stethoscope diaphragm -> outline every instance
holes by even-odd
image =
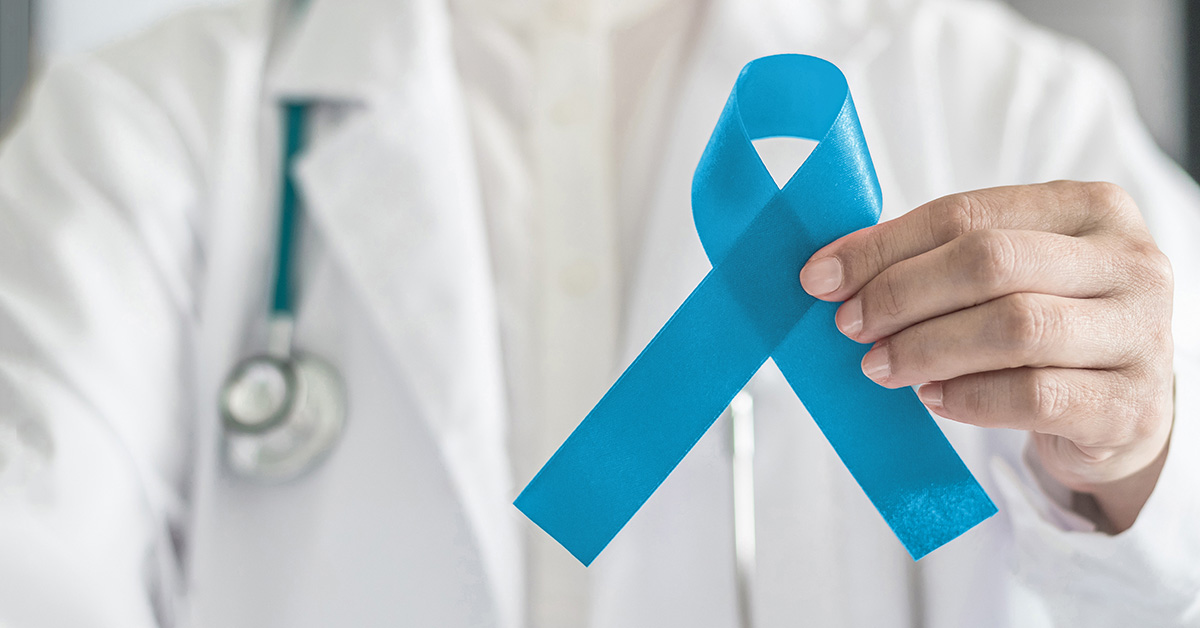
[[[343,429],[346,413],[341,379],[332,367],[314,356],[302,354],[293,357],[283,358],[267,355],[252,356],[238,364],[226,380],[221,393],[221,416],[225,429],[225,452],[227,467],[238,475],[268,481],[285,481],[296,477],[316,465],[325,454],[332,450]]]

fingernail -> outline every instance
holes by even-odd
[[[919,387],[917,391],[918,396],[923,403],[932,408],[937,409],[942,409],[943,387],[941,383],[934,382],[925,384]]]
[[[818,296],[830,293],[837,289],[842,284],[842,265],[836,257],[827,257],[805,264],[800,273],[800,279],[802,286],[810,295]]]
[[[887,345],[878,345],[866,354],[862,361],[862,369],[865,375],[871,379],[877,382],[890,376],[890,368]]]
[[[840,331],[847,336],[852,338],[862,330],[863,322],[862,304],[860,299],[856,297],[844,303],[838,310],[835,315],[835,322]]]

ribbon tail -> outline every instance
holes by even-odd
[[[838,304],[821,302],[814,304],[773,353],[774,361],[857,482],[914,559],[918,559],[977,525],[998,511],[957,454],[911,388],[888,390],[871,381],[861,371],[860,363],[869,346],[856,343],[838,332],[832,320]]]
[[[587,566],[600,553],[672,471],[760,367],[772,350],[722,282],[711,271],[516,499],[515,506]]]

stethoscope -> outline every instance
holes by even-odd
[[[295,350],[293,346],[294,308],[292,283],[294,242],[302,216],[292,169],[293,162],[303,148],[309,103],[283,103],[285,133],[275,277],[266,351],[243,359],[230,372],[220,390],[219,404],[223,427],[224,457],[227,468],[241,477],[270,481],[282,481],[294,478],[315,467],[335,445],[342,432],[346,416],[344,385],[336,369],[316,356]]]

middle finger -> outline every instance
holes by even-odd
[[[860,342],[873,342],[919,322],[1017,292],[1032,292],[1079,298],[1101,296],[1109,292],[1116,269],[1096,242],[1075,237],[1038,231],[984,230],[969,233],[931,251],[895,264],[878,275],[839,308],[835,320],[840,330],[849,337]]]
[[[1114,332],[1118,322],[1113,320],[1113,311],[1106,299],[1076,299],[1031,293],[1017,293],[919,323],[880,341],[867,353],[862,362],[863,372],[879,384],[892,388],[950,379],[972,373],[1019,367],[1116,368],[1128,364],[1133,353],[1127,338]]]

